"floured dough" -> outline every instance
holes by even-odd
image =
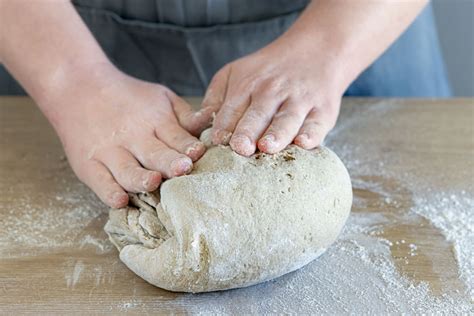
[[[333,152],[323,147],[310,152],[291,145],[279,154],[271,155],[259,153],[247,158],[234,153],[229,147],[219,146],[210,148],[196,164],[192,174],[167,180],[161,185],[160,193],[131,194],[130,206],[120,209],[112,209],[105,229],[111,240],[120,251],[120,258],[131,270],[152,284],[171,291],[194,292],[214,291],[247,286],[271,279],[302,267],[323,253],[336,238],[349,214],[352,201],[352,190],[349,176],[343,164]]]

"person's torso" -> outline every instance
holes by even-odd
[[[182,95],[202,95],[213,75],[225,64],[255,51],[273,41],[289,28],[307,4],[308,0],[176,0],[73,0],[74,5],[113,63],[125,72],[142,79],[163,84]]]
[[[125,19],[143,21],[153,23],[162,23],[187,27],[201,27],[210,26],[218,24],[230,24],[250,22],[255,22],[301,10],[308,4],[309,0],[132,0],[72,0],[76,6],[101,9],[111,11]]]

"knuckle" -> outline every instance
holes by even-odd
[[[307,124],[306,125],[304,129],[304,132],[310,136],[308,137],[314,137],[315,135],[319,134],[320,126],[320,124],[316,122],[310,122]]]
[[[142,151],[144,152],[140,152],[140,157],[136,157],[141,161],[143,161],[152,166],[156,165],[156,162],[160,160],[162,156],[163,152],[163,149],[159,147],[154,147],[156,148],[146,149]]]
[[[280,96],[284,94],[285,89],[287,85],[286,80],[280,77],[269,79],[268,79],[261,83],[261,91],[263,95]]]
[[[226,121],[231,120],[242,117],[244,115],[245,111],[245,110],[239,107],[235,107],[232,103],[225,103],[221,112],[221,118],[225,123]]]
[[[303,81],[299,80],[292,83],[294,87],[295,85],[296,89],[294,89],[292,94],[300,100],[303,101],[307,102],[311,102],[315,101],[316,94],[313,89],[309,89],[308,84]]]
[[[266,112],[257,106],[255,106],[247,112],[245,116],[246,120],[253,123],[254,121],[258,121],[266,117],[267,116]]]
[[[169,137],[171,144],[173,144],[179,147],[185,147],[194,142],[194,138],[190,136],[183,132],[184,133],[180,133],[183,131],[177,131],[172,135]]]
[[[277,78],[268,79],[263,82],[262,85],[263,89],[267,90],[268,91],[273,92],[278,90],[281,89],[281,88],[283,84],[283,80],[277,77]]]
[[[141,177],[141,173],[139,168],[135,166],[136,167],[130,167],[124,170],[122,174],[121,175],[121,180],[129,185],[134,185],[138,183],[136,182],[139,182]]]
[[[117,169],[118,171],[123,173],[126,172],[130,172],[131,170],[134,165],[128,161],[120,161],[117,165]]]
[[[181,157],[187,157],[171,150],[162,150],[159,157],[156,161],[156,164],[161,166],[165,167],[169,166],[170,162],[177,159]]]
[[[280,120],[283,122],[284,121],[288,122],[289,121],[293,121],[297,120],[301,117],[301,113],[298,112],[293,110],[281,110],[283,111],[279,111],[275,116],[275,118]]]
[[[236,91],[252,91],[256,88],[259,83],[260,79],[253,74],[245,76],[244,75],[241,79],[240,77],[238,84],[237,82],[235,86],[236,87]]]

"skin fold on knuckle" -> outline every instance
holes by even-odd
[[[286,92],[290,90],[286,78],[279,77],[274,77],[263,81],[259,84],[258,91],[258,96],[264,99],[270,98],[277,99],[282,99],[286,98],[287,94]]]
[[[125,185],[127,190],[131,190],[135,192],[139,192],[145,190],[148,183],[144,182],[148,180],[149,176],[140,167],[136,166],[129,165],[122,170],[120,177],[121,182]],[[145,179],[143,179],[145,175]]]
[[[247,128],[252,128],[257,125],[261,122],[263,121],[267,121],[270,114],[266,112],[270,110],[265,111],[262,106],[258,105],[254,105],[251,109],[248,110],[243,118],[243,122]]]

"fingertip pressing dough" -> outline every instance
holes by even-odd
[[[198,162],[190,175],[178,177],[165,181],[158,192],[131,194],[130,205],[121,209],[112,209],[105,230],[114,244],[120,250],[120,259],[135,273],[153,285],[172,291],[185,292],[203,292],[243,287],[269,280],[300,268],[321,255],[337,237],[349,214],[352,202],[352,189],[349,175],[339,158],[327,148],[323,147],[310,151],[292,145],[276,155],[258,153],[248,158],[238,155],[226,146],[211,147]]]

